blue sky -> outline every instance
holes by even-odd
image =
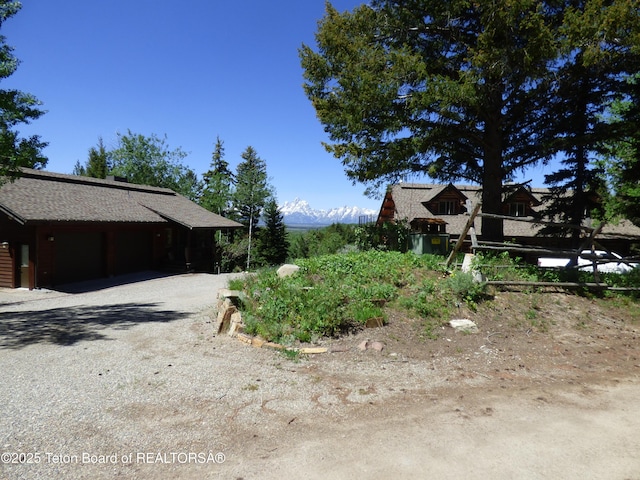
[[[350,205],[379,209],[379,202],[363,196],[364,187],[351,185],[340,162],[325,151],[321,144],[327,137],[303,91],[298,49],[304,43],[313,45],[317,22],[324,15],[324,0],[183,0],[118,0],[98,1],[76,0],[24,0],[22,10],[3,25],[2,32],[21,64],[13,75],[1,83],[3,88],[14,87],[37,96],[47,113],[29,126],[19,126],[20,134],[38,134],[49,144],[44,153],[50,158],[46,170],[70,174],[76,161],[86,162],[88,150],[102,137],[107,147],[115,144],[116,132],[167,135],[168,146],[190,153],[184,162],[200,175],[208,169],[217,135],[224,142],[226,159],[234,169],[247,146],[252,145],[265,162],[280,203],[302,197],[314,208],[329,208]],[[350,10],[361,2],[357,0],[334,0],[333,5],[340,10]]]
[[[328,154],[320,143],[328,139],[302,89],[303,78],[297,51],[303,43],[313,46],[317,23],[324,13],[324,0],[186,0],[182,2],[163,0],[32,0],[23,2],[23,9],[3,25],[1,32],[21,63],[15,74],[3,81],[2,88],[16,88],[37,96],[47,113],[30,125],[18,128],[23,135],[39,134],[49,144],[44,153],[50,158],[46,170],[70,174],[76,161],[86,162],[88,150],[102,137],[107,147],[114,146],[117,132],[165,136],[170,148],[180,147],[189,154],[184,163],[200,175],[208,170],[217,135],[224,143],[226,159],[234,169],[242,153],[250,144],[265,161],[280,204],[298,197],[307,200],[313,208],[326,209],[345,205],[379,209],[380,201],[363,196],[364,186],[349,182],[340,161]],[[358,0],[332,0],[339,11],[350,10],[362,2]]]

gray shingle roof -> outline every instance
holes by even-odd
[[[395,218],[410,221],[416,218],[440,217],[447,223],[446,232],[458,236],[463,230],[468,218],[466,214],[452,215],[435,215],[426,208],[425,204],[443,190],[443,184],[424,184],[402,183],[392,186],[390,191],[395,207]],[[608,224],[602,229],[601,237],[611,237],[640,238],[640,228],[634,225],[629,220],[622,220],[616,224]],[[526,222],[505,220],[503,224],[505,238],[514,237],[526,237],[535,235],[541,227]],[[474,204],[481,202],[481,188],[477,186],[461,185],[454,186]],[[530,193],[539,200],[543,201],[545,195],[549,194],[549,190],[545,188],[531,188]],[[476,231],[480,233],[480,219],[476,219],[475,224]],[[544,208],[544,204],[534,209],[540,211]]]
[[[186,198],[168,189],[135,184],[27,169],[23,169],[22,175],[12,183],[6,183],[0,187],[0,209],[25,225],[46,222],[73,222],[92,223],[96,222],[139,223],[166,223],[171,220],[191,229],[206,228],[239,228],[241,224],[212,213]]]

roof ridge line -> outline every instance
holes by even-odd
[[[22,177],[33,178],[45,178],[62,182],[89,185],[97,185],[109,188],[142,192],[152,192],[167,195],[177,195],[177,192],[165,187],[159,187],[147,185],[116,181],[92,177],[69,174],[64,174],[40,170],[22,168]]]

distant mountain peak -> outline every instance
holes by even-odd
[[[285,202],[279,207],[283,215],[285,224],[292,225],[329,225],[335,223],[358,223],[360,217],[375,215],[376,211],[355,206],[344,206],[327,210],[319,209],[313,209],[306,200],[296,197],[293,201]]]

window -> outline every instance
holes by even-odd
[[[526,204],[521,202],[515,202],[509,204],[509,215],[512,216],[521,217],[526,216]]]
[[[454,201],[440,201],[438,204],[438,214],[443,215],[453,215],[457,213],[458,213],[456,207],[456,202]]]

